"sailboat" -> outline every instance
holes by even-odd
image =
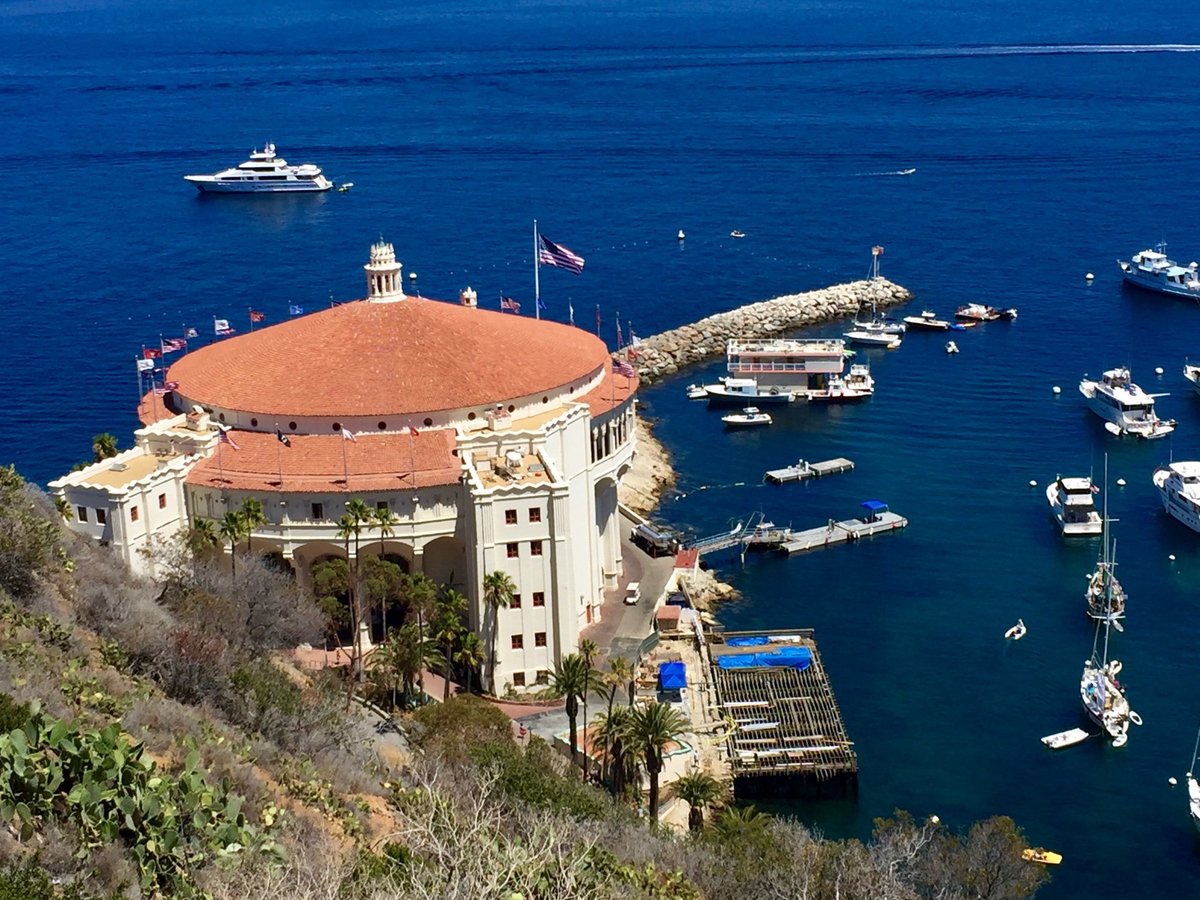
[[[1200,733],[1198,733],[1191,766],[1186,776],[1188,787],[1190,816],[1194,827],[1200,832],[1200,786],[1195,775],[1197,754],[1200,754]]]
[[[1085,663],[1080,683],[1080,692],[1083,705],[1090,718],[1108,734],[1114,747],[1121,747],[1127,742],[1129,723],[1140,725],[1142,721],[1139,715],[1131,709],[1123,687],[1117,679],[1122,667],[1120,661],[1108,657],[1110,630],[1116,619],[1110,613],[1101,615],[1098,621],[1091,656]],[[1104,514],[1104,546],[1102,562],[1108,572],[1099,601],[1101,610],[1112,610],[1114,601],[1113,590],[1116,580],[1111,574],[1111,563],[1108,553],[1107,529],[1108,517]],[[1104,636],[1102,654],[1097,655],[1102,627]],[[1105,463],[1105,481],[1107,489],[1107,457]],[[1108,493],[1105,489],[1105,514]]]
[[[1118,631],[1124,631],[1123,627],[1118,620],[1125,617],[1126,594],[1115,575],[1115,541],[1109,542],[1109,524],[1112,520],[1107,515],[1108,493],[1106,489],[1104,496],[1102,519],[1102,548],[1095,570],[1089,579],[1085,596],[1087,604],[1087,613],[1089,617],[1111,623]]]

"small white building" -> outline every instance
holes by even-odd
[[[173,390],[143,398],[135,448],[49,483],[76,511],[70,527],[110,545],[135,570],[147,572],[154,538],[176,535],[199,518],[218,520],[249,496],[260,500],[269,521],[251,536],[255,552],[278,554],[305,580],[320,559],[348,555],[337,524],[351,498],[391,511],[397,520],[389,535],[365,528],[358,544],[361,555],[385,555],[407,569],[459,590],[470,599],[470,623],[489,647],[496,628],[496,691],[544,682],[560,656],[576,651],[580,629],[599,620],[604,591],[616,587],[622,566],[616,489],[634,454],[633,416],[637,378],[615,373],[605,344],[580,328],[477,308],[474,291],[465,290],[456,304],[406,296],[392,246],[381,242],[371,249],[367,298],[227,339],[185,354],[166,373]],[[482,603],[483,576],[505,571],[517,586],[517,602],[494,618]]]

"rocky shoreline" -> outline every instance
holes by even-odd
[[[837,285],[818,290],[782,296],[704,318],[700,321],[643,339],[627,353],[643,384],[647,385],[688,365],[725,353],[727,341],[732,338],[760,338],[773,337],[800,328],[853,315],[861,308],[892,306],[909,301],[914,297],[908,290],[885,279],[878,278]]]

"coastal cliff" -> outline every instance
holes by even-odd
[[[740,307],[641,340],[628,354],[643,385],[647,385],[686,366],[724,353],[730,338],[763,338],[776,336],[799,328],[854,315],[860,308],[885,307],[910,301],[913,296],[909,290],[879,277],[802,293],[786,295]]]

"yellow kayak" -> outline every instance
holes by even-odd
[[[1027,848],[1022,853],[1022,858],[1027,861],[1050,865],[1057,865],[1061,863],[1063,858],[1059,853],[1041,848]]]

